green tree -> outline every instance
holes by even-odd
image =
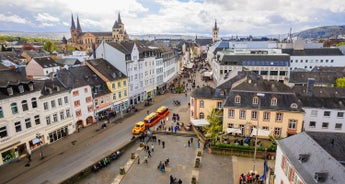
[[[222,125],[222,120],[223,112],[222,110],[214,109],[213,109],[211,113],[207,118],[207,121],[211,124],[208,126],[204,126],[203,129],[206,133],[206,134],[210,134],[212,139],[215,140],[217,136],[218,133],[223,131],[222,130],[223,126]]]
[[[46,41],[43,46],[43,49],[51,53],[54,51],[57,51],[58,49],[58,47],[51,41]]]
[[[336,46],[338,47],[344,45],[345,45],[345,42],[339,42]]]
[[[336,81],[336,87],[343,88],[345,88],[345,77],[340,77],[342,78],[337,78]]]

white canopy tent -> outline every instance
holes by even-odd
[[[213,72],[204,72],[203,75],[205,77],[212,77]]]
[[[191,119],[191,124],[192,122],[193,126],[200,126],[198,127],[203,126],[207,126],[211,124],[205,119]]]
[[[227,128],[227,131],[225,131],[229,134],[230,133],[240,133],[238,134],[242,133],[240,129],[238,128]]]
[[[259,129],[258,130],[258,137],[269,137],[270,133],[270,131],[269,130]],[[250,136],[252,137],[257,135],[256,134],[257,129],[255,128],[254,127]]]
[[[194,63],[188,63],[184,66],[189,69],[193,68]]]

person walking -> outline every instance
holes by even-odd
[[[152,157],[151,156],[151,152],[152,151],[148,150],[148,158]]]
[[[164,150],[165,146],[165,141],[162,141],[162,147]]]
[[[188,140],[188,147],[190,147],[190,140]]]
[[[155,145],[151,144],[151,151],[154,152],[154,146]]]
[[[158,145],[160,145],[160,141],[161,142],[159,138],[158,140]]]

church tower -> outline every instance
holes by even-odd
[[[217,22],[215,19],[215,24],[213,30],[212,29],[213,34],[212,39],[213,43],[219,40],[218,36],[219,34],[219,28],[217,26]]]
[[[115,22],[112,29],[112,37],[114,42],[128,41],[127,40],[129,39],[126,31],[124,27],[124,25],[121,19],[120,13],[118,13],[118,18]]]
[[[79,22],[79,18],[77,15],[77,26],[76,28],[74,18],[72,13],[71,18],[71,29],[70,27],[71,37],[72,43],[77,44],[79,35],[80,35],[81,32],[82,34],[82,30]]]

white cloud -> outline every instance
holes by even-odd
[[[20,24],[24,24],[29,23],[27,20],[16,15],[11,15],[7,16],[9,15],[0,14],[0,20],[4,21],[5,22],[11,22]]]
[[[58,22],[61,20],[57,17],[52,16],[47,13],[38,13],[35,17],[36,20],[40,22]]]

